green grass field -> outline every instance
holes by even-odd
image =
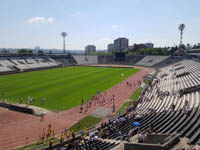
[[[94,67],[84,67],[76,66],[74,67],[69,67],[61,68],[39,71],[30,72],[10,75],[0,76],[0,93],[4,93],[4,98],[0,95],[0,99],[5,99],[9,101],[18,103],[21,96],[23,99],[23,103],[27,103],[27,96],[34,97],[35,101],[34,105],[52,110],[63,110],[80,105],[82,96],[86,102],[92,95],[96,94],[96,93],[99,88],[102,92],[111,87],[130,76],[140,70],[139,69],[123,68]],[[43,106],[42,101],[43,96],[46,98],[46,102]],[[124,76],[120,76],[123,72]]]
[[[85,128],[87,128],[88,130],[88,128],[93,126],[98,123],[103,119],[101,118],[99,118],[91,116],[88,116],[84,118],[80,120],[81,121],[77,123],[70,128],[70,130],[75,130],[73,131],[78,132]]]

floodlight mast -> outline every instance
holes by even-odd
[[[67,33],[66,32],[62,32],[61,35],[63,38],[63,52],[65,55],[65,37],[67,37]]]
[[[178,28],[180,31],[180,45],[182,45],[183,33],[184,28],[185,30],[185,24],[180,24]]]

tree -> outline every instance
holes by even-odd
[[[34,52],[32,50],[26,49],[22,49],[18,50],[18,53],[21,54],[32,54]]]
[[[1,51],[0,52],[0,53],[4,54],[8,54],[10,52],[8,50],[4,49]]]
[[[27,52],[27,50],[25,49],[21,49],[17,52],[21,54],[26,54]]]
[[[136,52],[130,52],[132,51],[128,52],[128,56],[133,56],[137,55]]]
[[[196,49],[197,47],[197,45],[195,44],[192,49]]]
[[[169,52],[168,52],[166,48],[142,48],[137,51],[135,52],[138,53],[140,55],[168,55]]]
[[[34,52],[31,50],[26,51],[30,54],[32,54]]]
[[[172,54],[177,50],[176,47],[171,47],[170,54]]]
[[[39,50],[38,53],[39,54],[44,54],[43,50]]]

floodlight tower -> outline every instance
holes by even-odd
[[[65,37],[67,37],[67,33],[65,32],[61,32],[61,36],[63,37],[63,53],[65,53]]]
[[[180,24],[178,28],[180,31],[180,45],[182,45],[182,41],[183,31],[185,28],[185,24]]]

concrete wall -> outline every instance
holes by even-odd
[[[162,145],[163,144],[166,138],[167,137],[170,135],[162,135],[152,134],[148,134],[144,142],[145,143],[153,144],[157,144],[159,141]]]
[[[169,141],[168,139],[164,144],[156,144],[140,143],[124,143],[124,150],[168,150],[172,148],[173,146],[179,142],[179,136],[178,134],[171,137],[172,136],[166,135],[152,135],[154,134],[150,135],[148,140],[150,140],[147,142],[157,142],[158,140],[162,142],[163,141],[168,137],[169,137]]]

